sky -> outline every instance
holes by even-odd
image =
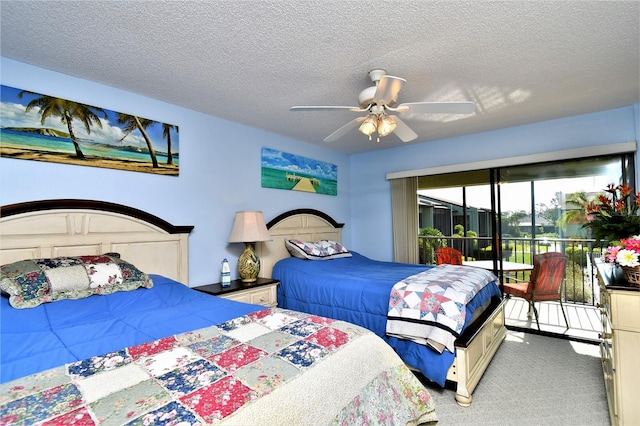
[[[43,125],[40,120],[39,108],[34,108],[29,113],[25,112],[25,108],[28,103],[40,95],[25,94],[21,99],[17,95],[23,90],[1,85],[0,126],[5,127],[18,127],[51,128],[68,133],[67,126],[57,117],[49,117]],[[126,135],[117,123],[117,112],[102,108],[108,116],[105,120],[102,115],[98,114],[101,118],[102,128],[92,125],[90,134],[87,133],[83,124],[76,120],[72,122],[75,134],[79,138],[92,140],[96,142],[118,145],[130,145],[138,147],[147,147],[145,142],[138,130],[131,133],[121,142],[119,141]],[[157,123],[146,130],[156,150],[166,151],[168,145],[162,135],[163,129],[161,125]],[[179,142],[177,133],[172,132],[172,152],[179,153]],[[122,113],[135,114],[131,112],[118,111]],[[152,120],[154,118],[140,117]]]

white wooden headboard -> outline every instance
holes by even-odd
[[[194,226],[175,226],[158,217],[144,211],[118,204],[98,201],[69,199],[56,199],[7,205],[0,208],[0,265],[26,259],[100,254],[110,252],[120,253],[121,258],[133,264],[146,273],[160,274],[188,285],[188,236]]]
[[[275,263],[281,259],[291,256],[283,243],[287,239],[296,239],[304,241],[315,241],[325,239],[341,242],[343,224],[337,222],[328,215],[320,211],[312,209],[296,209],[281,214],[266,224],[273,240],[259,243],[256,248],[261,261],[261,277],[271,278],[272,270]]]

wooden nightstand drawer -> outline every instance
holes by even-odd
[[[259,278],[256,282],[250,285],[243,283],[239,280],[232,281],[230,287],[223,288],[220,283],[213,284],[196,287],[193,289],[203,292],[239,302],[262,305],[270,307],[277,307],[277,296],[276,291],[279,281],[270,279]]]
[[[246,303],[257,304],[273,307],[277,306],[276,293],[276,284],[254,289],[248,289],[227,294],[221,295],[221,297]]]

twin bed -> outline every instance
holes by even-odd
[[[346,424],[367,418],[394,424],[420,424],[436,421],[434,404],[428,392],[406,366],[418,369],[429,379],[442,384],[445,379],[456,383],[456,401],[468,406],[473,391],[505,335],[501,300],[493,291],[473,299],[463,332],[455,340],[455,355],[445,350],[441,356],[423,345],[386,336],[380,324],[391,284],[366,285],[379,280],[364,278],[364,270],[375,267],[370,260],[353,252],[351,257],[328,262],[310,262],[292,258],[284,245],[285,239],[341,241],[341,225],[321,212],[306,209],[285,213],[268,223],[273,240],[258,246],[263,264],[261,275],[279,278],[279,307],[271,309],[210,296],[188,288],[188,237],[191,226],[174,226],[146,212],[117,204],[79,200],[51,200],[4,206],[0,211],[0,265],[13,265],[3,272],[2,293],[10,292],[16,304],[30,297],[34,307],[16,309],[4,293],[0,301],[1,351],[0,424],[77,421],[110,424],[198,424]],[[329,291],[328,286],[308,280],[302,285],[289,275],[297,263],[327,267],[340,260],[359,278],[360,286],[334,278],[333,290],[349,288],[350,292]],[[89,270],[89,287],[81,289],[66,282],[57,263],[38,261],[40,282],[21,260],[51,258],[73,259],[75,271]],[[392,280],[425,267],[382,263],[383,281]],[[114,269],[126,289],[108,294]],[[104,284],[96,281],[102,271],[110,271]],[[43,286],[39,292],[30,292],[34,283]],[[359,269],[354,269],[352,260],[360,263]],[[386,285],[386,301],[381,296]]]
[[[464,329],[455,342],[455,354],[445,349],[441,354],[424,345],[407,340],[388,336],[386,330],[391,290],[395,283],[429,268],[424,266],[374,261],[354,252],[350,257],[342,257],[326,261],[310,261],[292,257],[284,243],[291,239],[309,242],[324,240],[340,242],[342,225],[324,213],[313,209],[300,209],[281,214],[266,224],[273,239],[262,244],[259,253],[263,264],[261,274],[280,280],[278,288],[278,304],[282,307],[347,321],[365,327],[385,339],[409,366],[419,371],[428,379],[443,386],[447,380],[455,385],[457,403],[466,407],[472,402],[472,393],[506,335],[504,321],[503,302],[499,288],[495,282],[483,288],[467,305]]]

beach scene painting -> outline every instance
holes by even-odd
[[[107,168],[174,176],[179,175],[179,149],[178,126],[156,121],[131,114],[123,113],[12,87],[0,85],[0,157]]]
[[[262,148],[262,167],[261,171],[262,187],[308,192],[329,195],[337,196],[337,165],[328,163],[268,148]]]

